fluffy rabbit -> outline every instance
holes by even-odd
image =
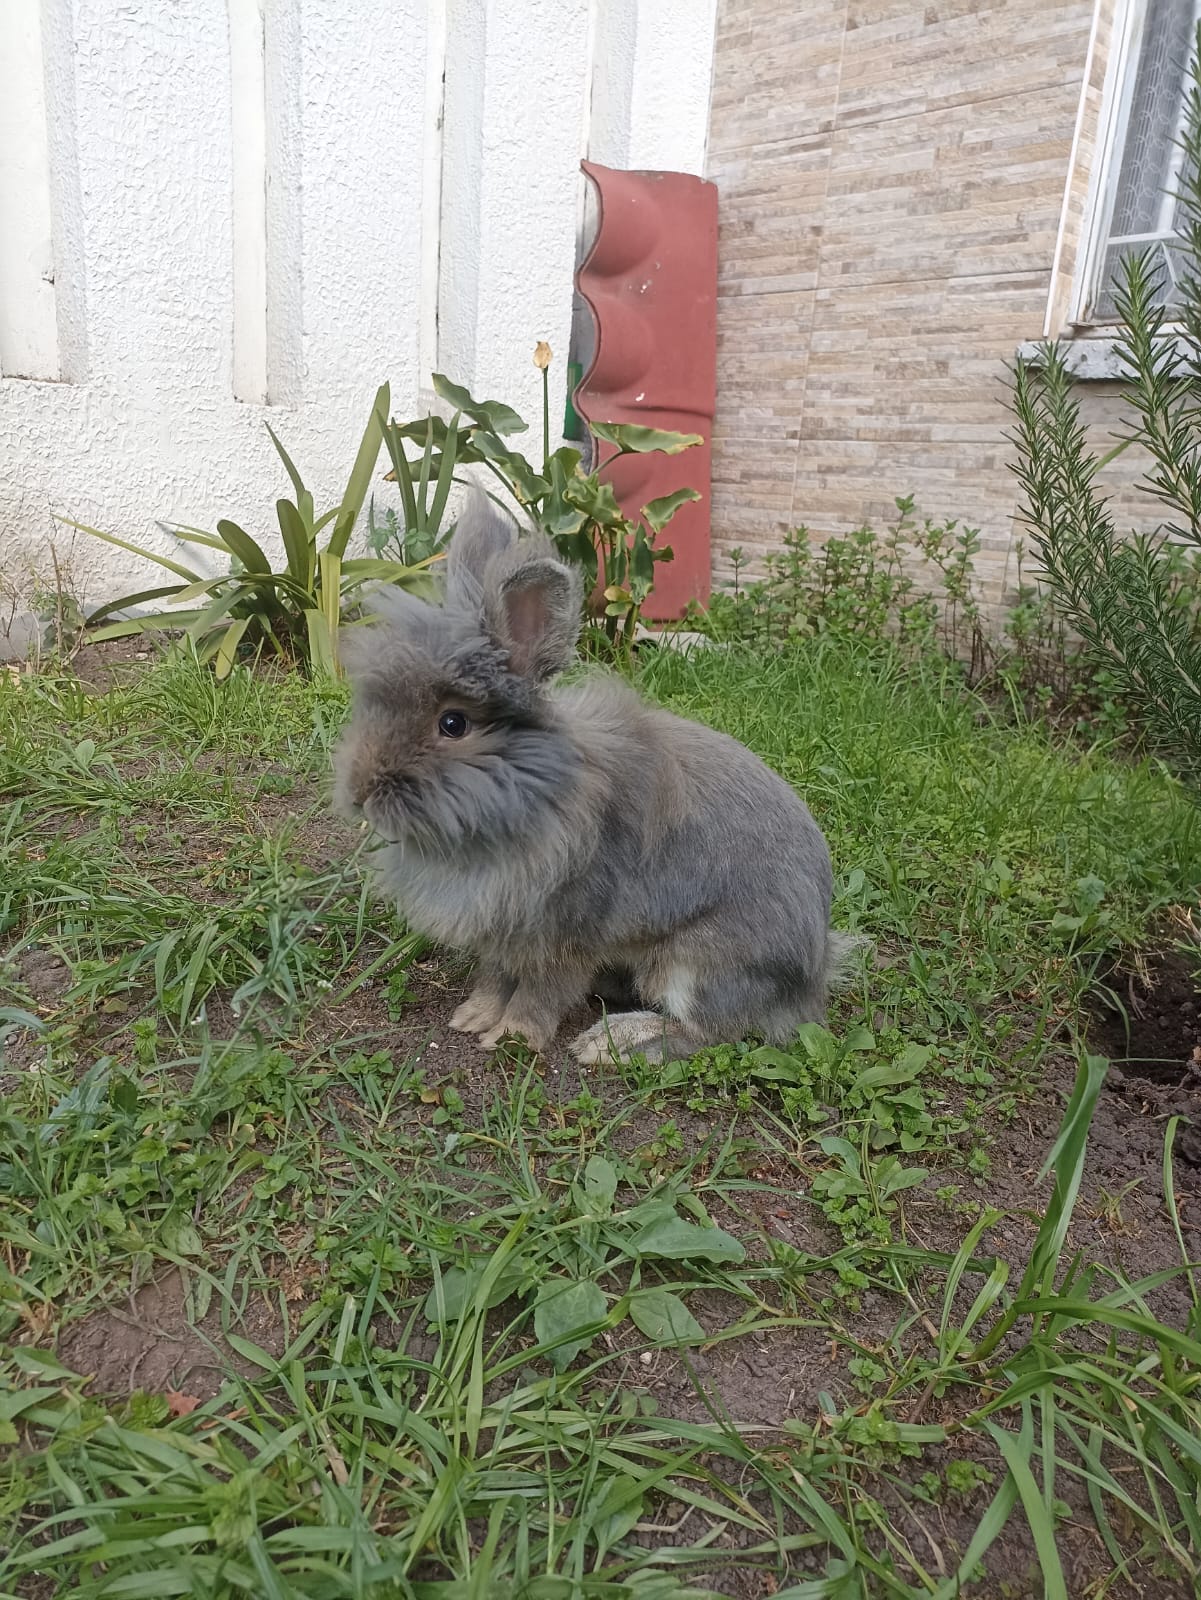
[[[548,683],[573,661],[580,619],[581,579],[541,536],[523,537],[479,494],[452,538],[443,605],[431,605],[397,590],[378,596],[383,621],[353,635],[347,660],[354,688],[353,717],[337,751],[335,805],[388,841],[378,853],[383,884],[412,928],[477,957],[476,986],[450,1022],[490,1049],[506,1034],[521,1034],[535,1049],[547,1046],[566,1012],[590,994],[625,987],[645,1009],[614,1011],[574,1040],[571,1049],[582,1063],[639,1053],[653,1060],[672,1059],[753,1031],[784,1043],[801,1023],[824,1018],[829,985],[847,942],[830,930],[831,868],[826,842],[806,807],[789,785],[733,738],[649,706],[619,677],[599,674],[553,689]]]

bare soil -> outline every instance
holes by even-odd
[[[1148,1119],[1163,1133],[1171,1117],[1180,1118],[1174,1145],[1179,1180],[1196,1193],[1201,1165],[1201,995],[1198,991],[1199,961],[1178,949],[1168,949],[1143,960],[1138,972],[1112,971],[1095,998],[1088,1030],[1089,1047],[1112,1061],[1111,1092],[1124,1101],[1133,1120]],[[1094,1125],[1094,1143],[1100,1142]]]
[[[187,1283],[179,1270],[173,1268],[137,1289],[127,1300],[105,1306],[66,1328],[58,1341],[58,1357],[74,1372],[92,1379],[95,1393],[119,1397],[138,1391],[159,1394],[180,1394],[203,1401],[215,1395],[231,1372],[250,1377],[256,1370],[255,1364],[235,1351],[224,1337],[220,1303],[214,1300],[202,1317],[192,1320]],[[277,1309],[256,1297],[244,1308],[236,1331],[276,1357],[284,1349],[284,1331]]]

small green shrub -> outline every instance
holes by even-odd
[[[1201,770],[1201,587],[1198,583],[1201,533],[1201,230],[1201,28],[1190,69],[1179,202],[1182,217],[1180,303],[1170,311],[1162,304],[1163,268],[1150,252],[1130,254],[1122,262],[1115,300],[1122,329],[1117,348],[1127,370],[1125,397],[1133,412],[1116,450],[1099,457],[1088,443],[1065,354],[1058,344],[1044,345],[1037,362],[1018,361],[1012,395],[1018,458],[1015,469],[1024,494],[1023,510],[1046,585],[1058,610],[1084,642],[1093,661],[1107,669],[1146,737],[1195,779]],[[1133,443],[1150,457],[1139,486],[1166,509],[1166,520],[1151,534],[1121,535],[1097,481],[1102,466]]]
[[[1017,593],[1003,619],[990,619],[984,610],[975,564],[980,547],[979,530],[955,521],[916,520],[912,495],[896,498],[897,519],[882,532],[868,525],[818,544],[803,525],[784,536],[783,549],[766,557],[764,577],[745,581],[745,553],[737,548],[730,552],[733,576],[704,609],[693,607],[687,624],[715,640],[774,651],[795,640],[824,635],[889,641],[910,665],[933,653],[954,667],[969,685],[988,687],[1033,714],[1073,728],[1091,739],[1122,740],[1134,732],[1127,688],[1116,672],[1087,658],[1046,584],[1026,580],[1023,545],[1017,547]],[[1182,595],[1191,591],[1201,599],[1190,561],[1175,550],[1165,553]]]
[[[893,636],[904,646],[922,651],[937,643],[949,655],[963,659],[976,677],[997,660],[998,648],[988,635],[975,579],[975,559],[980,547],[979,530],[952,521],[916,520],[912,495],[896,498],[897,518],[882,535],[868,525],[817,544],[803,525],[784,536],[782,551],[767,556],[765,577],[748,585],[743,582],[744,551],[730,551],[735,576],[727,590],[714,595],[707,612],[694,614],[694,622],[716,638],[772,645],[828,631],[873,637]],[[923,587],[915,576],[923,565],[934,582]]]

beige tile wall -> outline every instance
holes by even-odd
[[[1091,0],[721,0],[708,168],[720,191],[718,406],[714,455],[714,558],[720,576],[734,545],[758,562],[790,526],[807,525],[816,537],[890,517],[895,495],[913,492],[923,514],[957,518],[982,529],[980,572],[994,604],[1013,583],[1016,491],[1008,463],[1005,369],[1020,341],[1042,338],[1047,317],[1062,330],[1082,236],[1109,41],[1112,0],[1103,0],[1090,61]],[[1116,418],[1115,396],[1093,385],[1086,406],[1101,432]],[[1132,475],[1128,456],[1110,474],[1117,486]],[[1086,65],[1089,79],[1072,157]],[[1122,494],[1123,513],[1139,503]]]

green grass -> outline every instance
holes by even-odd
[[[468,1080],[396,1051],[394,1027],[416,1016],[421,949],[369,898],[357,839],[335,833],[323,810],[329,748],[344,708],[338,690],[237,669],[223,685],[188,661],[160,664],[98,694],[65,675],[0,683],[0,1050],[9,1053],[0,1144],[0,1595],[547,1597],[898,1597],[1075,1592],[1064,1539],[1087,1529],[1098,1596],[1195,1583],[1201,1560],[1201,1308],[1176,1202],[1169,1127],[1159,1185],[1171,1264],[1141,1274],[1072,1244],[1104,1066],[1083,1052],[1066,1111],[1043,1087],[1074,1042],[1084,993],[1113,952],[1152,942],[1165,909],[1195,901],[1201,858],[1196,808],[1160,768],[1069,743],[964,691],[949,667],[905,668],[886,651],[826,637],[777,655],[660,652],[639,668],[648,694],[742,737],[804,791],[832,843],[841,924],[871,936],[876,951],[823,1028],[779,1052],[742,1041],[662,1071],[630,1066],[568,1088],[514,1045]],[[169,1267],[225,1375],[219,1391],[190,1411],[165,1391],[106,1399],[49,1354],[55,1335]],[[788,1419],[750,1425],[722,1399],[729,1361],[757,1348],[829,1375]],[[1054,1183],[995,1205],[990,1155],[1014,1118],[1031,1116]],[[273,1350],[248,1340],[245,1313],[269,1305]],[[687,1400],[665,1411],[660,1376]]]

